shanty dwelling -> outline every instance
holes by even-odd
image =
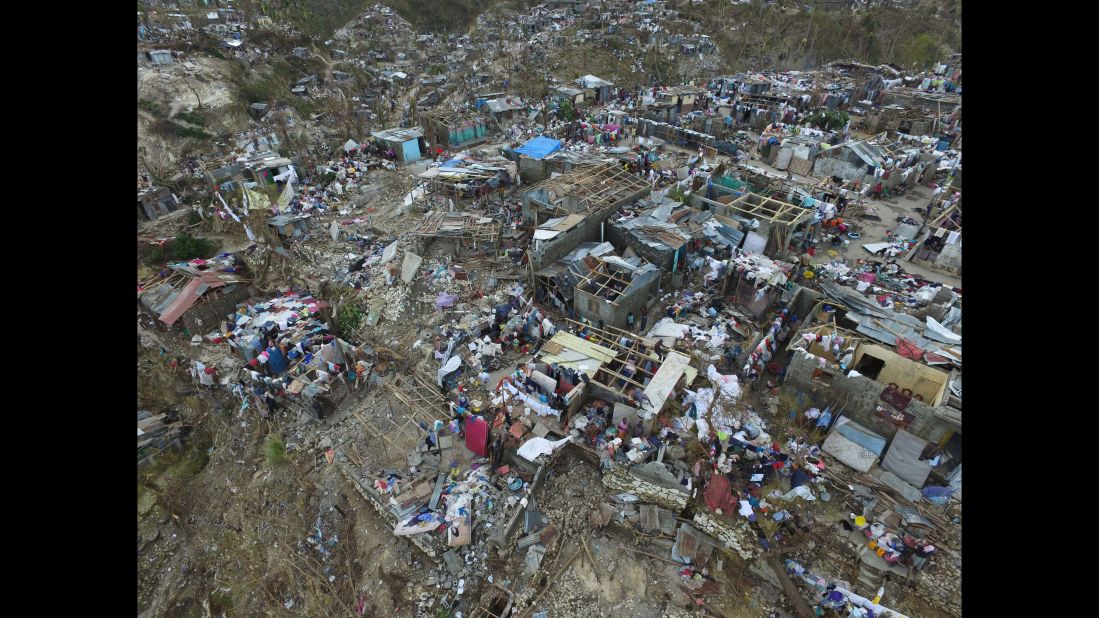
[[[264,186],[286,178],[293,169],[293,162],[289,159],[281,156],[276,153],[268,151],[250,157],[243,165],[245,179],[256,182],[259,186]]]
[[[488,111],[497,121],[510,120],[515,118],[516,114],[526,109],[524,102],[517,96],[505,96],[494,99],[488,100],[482,105],[480,109]]]
[[[791,204],[783,201],[753,193],[743,193],[715,183],[709,187],[713,200],[694,193],[690,199],[691,206],[700,209],[707,208],[716,214],[739,223],[747,233],[740,247],[746,252],[761,253],[771,258],[782,259],[787,257],[793,234],[801,228],[810,224],[814,210]]]
[[[550,175],[546,170],[545,159],[562,148],[563,143],[559,140],[543,136],[538,136],[529,140],[512,152],[518,157],[518,167],[521,178],[527,182],[538,182]]]
[[[821,152],[813,166],[813,175],[820,177],[838,176],[846,180],[864,180],[865,176],[873,174],[874,167],[882,164],[884,157],[883,153],[874,145],[864,141],[854,141],[845,143]]]
[[[158,276],[152,281],[144,283],[138,297],[139,309],[155,317],[166,330],[178,324],[192,334],[204,334],[217,328],[219,321],[236,310],[237,305],[246,301],[252,294],[250,287],[251,280],[231,255],[210,261],[200,266],[187,263],[174,264],[170,266],[168,276],[162,279]],[[224,272],[234,269],[238,272]]]
[[[651,190],[648,183],[614,164],[599,166],[587,166],[537,184],[523,192],[523,222],[537,226],[529,253],[531,267],[535,271],[564,257],[580,243],[605,240],[605,222],[621,205],[631,203]]]
[[[613,98],[615,92],[613,83],[590,74],[581,77],[572,82],[584,90],[584,99],[599,103],[605,103],[609,101]]]
[[[149,58],[155,65],[161,65],[172,64],[174,60],[171,51],[167,50],[150,50],[148,53]]]
[[[568,99],[574,106],[578,106],[584,102],[584,90],[577,88],[563,85],[554,87],[551,91],[551,96],[560,103]]]
[[[822,401],[829,407],[834,421],[823,449],[852,468],[865,472],[877,465],[897,478],[883,474],[879,479],[903,494],[914,494],[925,484],[960,486],[960,474],[954,465],[961,460],[961,402],[957,371],[945,372],[938,367],[960,361],[960,343],[946,343],[948,333],[935,330],[908,315],[877,308],[839,286],[825,287],[825,294],[799,287],[797,295],[802,302],[794,311],[804,322],[800,330],[791,336],[785,382],[811,395],[814,402]],[[943,450],[943,461],[936,471],[925,459],[930,446]],[[854,448],[848,442],[860,443],[864,448]],[[849,421],[852,427],[841,428]]]
[[[311,215],[297,214],[283,214],[268,219],[267,224],[276,231],[279,237],[283,240],[288,240],[294,238],[299,238],[309,231],[312,225],[312,219]]]
[[[138,216],[149,221],[172,212],[178,208],[178,203],[170,190],[164,187],[157,187],[138,191]]]
[[[485,118],[477,114],[438,109],[425,112],[419,116],[425,139],[433,146],[441,147],[446,150],[457,151],[465,147],[482,142],[488,139],[488,130]]]
[[[371,136],[385,148],[391,150],[395,153],[398,160],[406,163],[419,160],[427,150],[424,138],[424,130],[419,126],[408,128],[396,128],[379,131],[371,132]]]
[[[253,119],[258,120],[264,117],[267,113],[269,109],[269,104],[262,102],[259,102],[250,104],[248,111],[249,114]]]

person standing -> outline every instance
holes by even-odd
[[[635,331],[635,319],[634,314],[630,311],[627,316],[627,330],[631,331]]]

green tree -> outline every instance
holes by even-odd
[[[559,115],[563,121],[569,122],[573,120],[575,113],[574,107],[571,99],[564,99],[559,106]]]

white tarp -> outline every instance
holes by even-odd
[[[437,380],[438,385],[442,387],[443,378],[457,369],[461,364],[461,356],[455,355],[449,358],[438,371]]]
[[[541,437],[535,437],[530,439],[517,449],[517,454],[525,459],[529,461],[535,461],[538,456],[551,453],[569,442],[570,438],[564,438],[557,441],[551,441]]]

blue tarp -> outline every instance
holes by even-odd
[[[562,141],[542,136],[538,136],[528,141],[520,147],[515,149],[516,153],[527,156],[533,159],[539,160],[558,150],[562,147]]]

